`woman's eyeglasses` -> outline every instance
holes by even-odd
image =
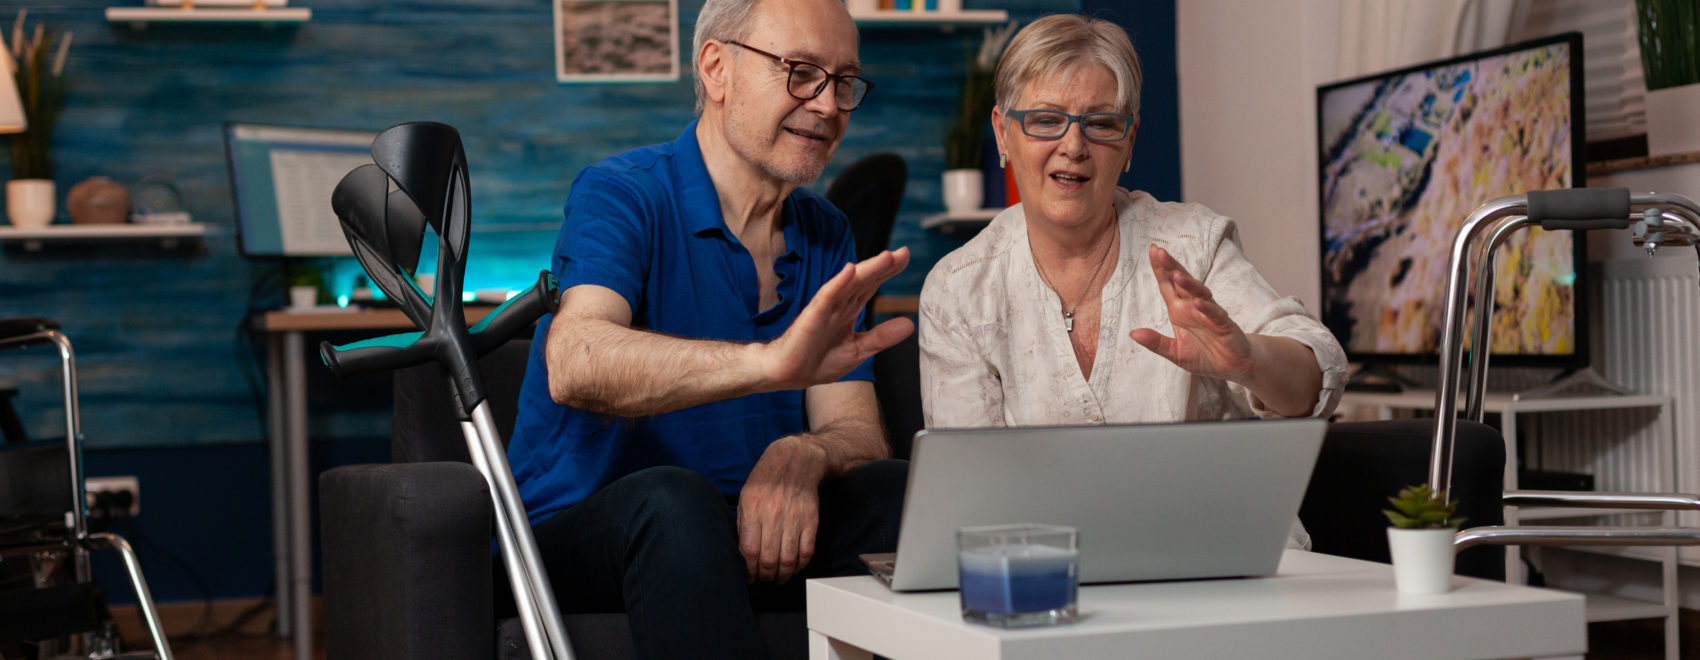
[[[1071,124],[1079,123],[1084,137],[1094,142],[1111,143],[1125,139],[1134,123],[1135,117],[1125,114],[1104,112],[1075,115],[1052,110],[1033,109],[1004,111],[1004,116],[1015,119],[1020,122],[1023,132],[1030,137],[1045,139],[1061,138],[1066,134]]]
[[[849,112],[857,109],[873,86],[872,82],[854,75],[837,75],[829,73],[822,67],[813,63],[788,59],[739,42],[729,40],[725,43],[739,46],[752,52],[768,57],[789,68],[788,93],[798,100],[807,101],[816,98],[831,82],[833,89],[833,97],[835,104],[840,111]]]

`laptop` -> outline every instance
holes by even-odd
[[[1081,583],[1091,583],[1264,576],[1274,574],[1301,503],[1326,430],[1324,419],[1294,419],[1139,425],[989,429],[925,430],[916,434],[896,552],[862,556],[872,573],[897,591],[955,589],[958,585],[955,531],[958,527],[1018,523],[1067,525],[1079,530]]]

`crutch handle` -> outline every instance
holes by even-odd
[[[438,356],[439,350],[448,340],[447,335],[428,337],[426,332],[415,331],[372,338],[338,346],[325,341],[321,343],[320,352],[323,363],[339,378],[355,373],[403,368],[434,361]],[[541,271],[537,283],[510,299],[468,329],[471,351],[479,356],[489,353],[534,324],[543,316],[554,311],[559,303],[558,283],[549,271]]]

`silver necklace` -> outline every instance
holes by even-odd
[[[1105,249],[1087,282],[1081,291],[1076,297],[1073,305],[1064,307],[1062,313],[1066,332],[1072,333],[1074,325],[1074,314],[1092,287],[1107,260],[1111,247],[1116,243],[1115,238],[1113,234],[1111,240],[1106,241]],[[1042,280],[1046,285],[1059,295],[1059,301],[1062,296],[1060,289],[1051,283],[1039,259],[1035,255],[1035,265]],[[1112,230],[1116,226],[1112,223]]]

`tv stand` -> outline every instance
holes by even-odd
[[[1513,400],[1526,400],[1558,397],[1566,394],[1589,395],[1614,394],[1624,396],[1635,394],[1634,390],[1605,378],[1589,366],[1579,369],[1567,369],[1548,383],[1534,388],[1513,394]]]
[[[1350,376],[1345,387],[1346,391],[1365,392],[1386,392],[1395,393],[1411,389],[1419,389],[1421,384],[1394,371],[1388,364],[1365,364]]]

